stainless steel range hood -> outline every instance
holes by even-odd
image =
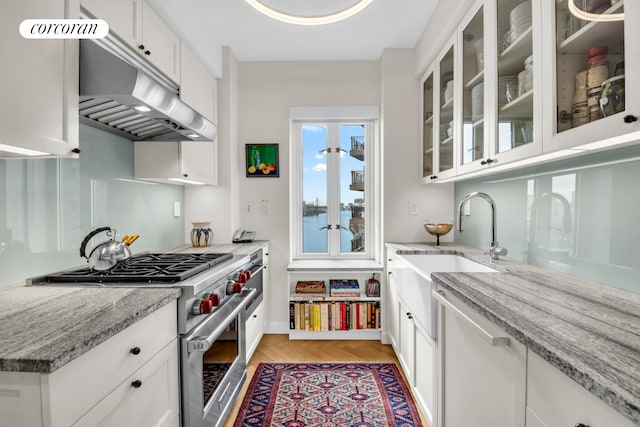
[[[116,39],[108,37],[100,40],[80,40],[80,86],[79,106],[80,122],[134,140],[153,140],[172,141],[189,140],[212,141],[216,138],[217,126],[179,99],[179,88],[145,63]]]

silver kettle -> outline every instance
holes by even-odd
[[[125,235],[122,242],[116,242],[113,238],[96,245],[91,251],[87,257],[86,252],[86,247],[90,239],[102,232],[106,231],[108,236],[111,235],[115,237],[115,231],[109,227],[101,227],[90,232],[82,241],[80,249],[80,256],[86,258],[89,264],[90,269],[100,271],[108,270],[114,267],[117,263],[130,257],[131,253],[129,246],[132,243],[140,236],[138,235]]]

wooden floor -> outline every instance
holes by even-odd
[[[232,427],[238,412],[242,400],[259,362],[393,362],[401,369],[399,363],[391,346],[382,344],[378,341],[316,340],[289,340],[287,335],[264,335],[261,341],[248,364],[247,380],[226,422],[223,427]],[[423,426],[427,426],[421,413]]]

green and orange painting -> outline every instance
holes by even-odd
[[[247,177],[279,177],[278,144],[246,144],[246,162],[245,169]]]

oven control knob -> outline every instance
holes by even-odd
[[[251,271],[249,270],[245,270],[241,272],[239,276],[239,280],[241,283],[245,283],[249,281],[251,278]]]
[[[220,297],[218,294],[214,293],[209,297],[213,307],[219,306],[220,304]]]
[[[192,313],[195,315],[207,314],[211,312],[212,310],[213,305],[211,300],[207,299],[197,299],[192,308]]]
[[[241,293],[243,288],[243,284],[239,281],[234,281],[236,282],[230,282],[227,287],[227,294],[230,295],[236,293]]]

